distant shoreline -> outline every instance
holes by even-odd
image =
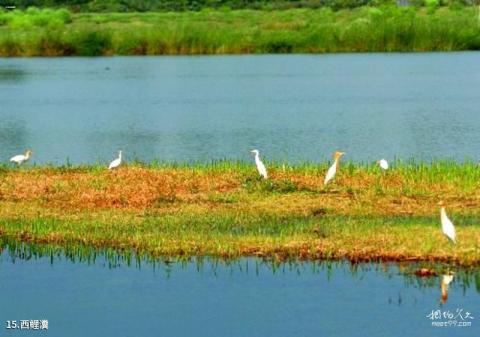
[[[436,9],[391,6],[387,7],[364,7],[348,10],[333,11],[327,8],[315,9],[297,9],[269,11],[253,10],[209,10],[196,12],[96,13],[71,13],[64,9],[56,10],[44,10],[30,9],[25,12],[16,11],[0,12],[0,57],[57,56],[165,55],[261,54],[302,53],[400,52],[455,51],[480,50],[480,24],[477,7],[462,7],[458,9],[443,7]]]

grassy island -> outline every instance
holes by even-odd
[[[111,172],[102,166],[76,167],[36,167],[16,169],[4,166],[0,170],[0,233],[1,237],[35,243],[45,243],[64,246],[77,244],[122,250],[130,250],[155,256],[204,256],[221,257],[258,256],[279,259],[349,259],[353,261],[377,260],[394,261],[429,261],[450,262],[465,266],[478,265],[480,261],[480,169],[473,163],[436,162],[429,164],[395,162],[390,172],[382,173],[375,165],[343,164],[333,184],[323,187],[323,178],[328,164],[288,166],[269,164],[269,180],[259,180],[253,164],[227,161],[208,164],[185,165],[155,164],[132,164]],[[439,199],[447,203],[447,211],[457,228],[458,244],[453,246],[441,233],[438,204]]]

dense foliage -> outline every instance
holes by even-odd
[[[0,0],[0,7],[12,5],[22,9],[33,6],[42,8],[49,7],[57,8],[64,7],[74,11],[113,12],[122,12],[169,11],[196,11],[205,8],[219,9],[219,8],[242,9],[280,9],[303,8],[313,8],[328,7],[333,9],[352,8],[367,5],[374,6],[397,3],[401,5],[409,4],[430,6],[435,5],[458,5],[465,4],[469,5],[480,2],[477,0]]]
[[[43,9],[30,8],[25,11],[0,12],[0,56],[139,55],[282,53],[300,53],[426,51],[480,50],[480,20],[477,8],[471,7],[456,9],[430,7],[419,9],[412,7],[383,6],[377,8],[363,7],[352,10],[334,11],[328,8],[318,9],[295,9],[280,11],[236,10],[204,10],[197,12],[165,13],[89,13],[73,14],[65,9]]]

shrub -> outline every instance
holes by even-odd
[[[85,56],[97,56],[106,55],[108,51],[112,45],[112,40],[111,35],[109,32],[94,30],[90,31],[79,31],[74,34],[72,40],[68,43],[73,46],[74,46],[76,55]]]

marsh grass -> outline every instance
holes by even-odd
[[[283,261],[268,258],[232,259],[225,259],[216,257],[188,256],[177,256],[173,258],[168,256],[152,256],[148,254],[139,254],[131,250],[121,250],[109,248],[100,249],[80,244],[61,246],[50,244],[41,245],[0,237],[0,252],[4,251],[8,252],[8,256],[14,263],[18,260],[32,260],[49,258],[52,265],[66,261],[73,263],[99,264],[109,268],[132,267],[140,269],[146,266],[160,272],[164,272],[166,277],[194,264],[196,272],[210,272],[215,273],[220,269],[228,268],[231,272],[250,273],[260,274],[260,270],[270,272],[274,274],[280,273],[313,274],[321,273],[326,275],[328,280],[333,276],[332,272],[339,267],[345,267],[353,278],[363,278],[366,272],[389,277],[403,275],[406,287],[413,286],[417,288],[430,288],[439,286],[439,280],[437,276],[455,270],[455,279],[458,286],[466,290],[473,285],[480,293],[480,270],[476,268],[459,268],[455,266],[426,261],[419,262],[383,263],[379,264],[363,263],[347,263],[343,261],[333,261],[327,260],[311,261],[307,264],[296,259],[290,259]],[[422,267],[434,272],[435,277],[418,277],[417,273]]]
[[[431,51],[480,50],[480,26],[478,22],[478,11],[474,6],[456,9],[442,8],[431,10],[425,8],[385,6],[376,8],[365,7],[349,10],[332,11],[328,8],[316,9],[295,9],[280,11],[239,10],[235,11],[207,10],[196,12],[166,13],[93,13],[71,14],[64,10],[42,10],[30,9],[26,11],[0,12],[0,56],[137,55],[218,54],[267,53],[317,53],[350,52]]]
[[[335,261],[325,260],[304,262],[294,259],[282,261],[266,258],[232,259],[224,259],[216,257],[188,256],[178,256],[173,258],[168,256],[153,256],[146,254],[141,255],[131,250],[118,250],[110,248],[99,249],[79,244],[60,246],[52,244],[39,245],[0,237],[0,252],[4,251],[8,252],[8,256],[14,264],[17,260],[32,260],[48,258],[52,265],[66,261],[73,263],[98,264],[109,268],[134,267],[140,269],[146,266],[158,272],[164,272],[166,278],[182,269],[194,265],[196,272],[211,272],[216,274],[218,270],[226,268],[232,272],[239,272],[243,274],[253,273],[259,275],[260,271],[275,274],[279,273],[314,274],[323,273],[330,281],[334,271],[340,267],[349,272],[353,279],[364,277],[366,272],[388,277],[403,275],[406,287],[413,286],[420,289],[438,287],[440,282],[437,276],[455,270],[455,279],[458,286],[466,290],[473,285],[480,293],[480,270],[476,268],[459,268],[451,265],[425,261],[421,262],[383,263],[379,264],[363,263],[347,263],[343,261]],[[417,273],[422,267],[434,272],[435,277],[418,277]]]
[[[149,164],[136,163],[124,166],[113,172],[106,170],[105,165],[56,167],[52,166],[14,168],[0,165],[0,233],[4,236],[29,242],[68,245],[81,244],[119,249],[126,249],[158,256],[214,256],[223,257],[254,256],[271,257],[282,260],[292,258],[308,259],[393,260],[431,260],[473,265],[480,263],[480,230],[478,220],[480,213],[480,169],[472,162],[437,161],[430,164],[398,161],[392,163],[392,169],[383,174],[374,164],[343,163],[333,184],[323,187],[323,177],[329,163],[316,164],[308,163],[293,166],[281,163],[267,163],[271,179],[259,179],[253,164],[235,160],[193,164],[153,162]],[[459,244],[453,247],[441,233],[437,205],[440,199],[446,201],[449,215],[457,226]]]

